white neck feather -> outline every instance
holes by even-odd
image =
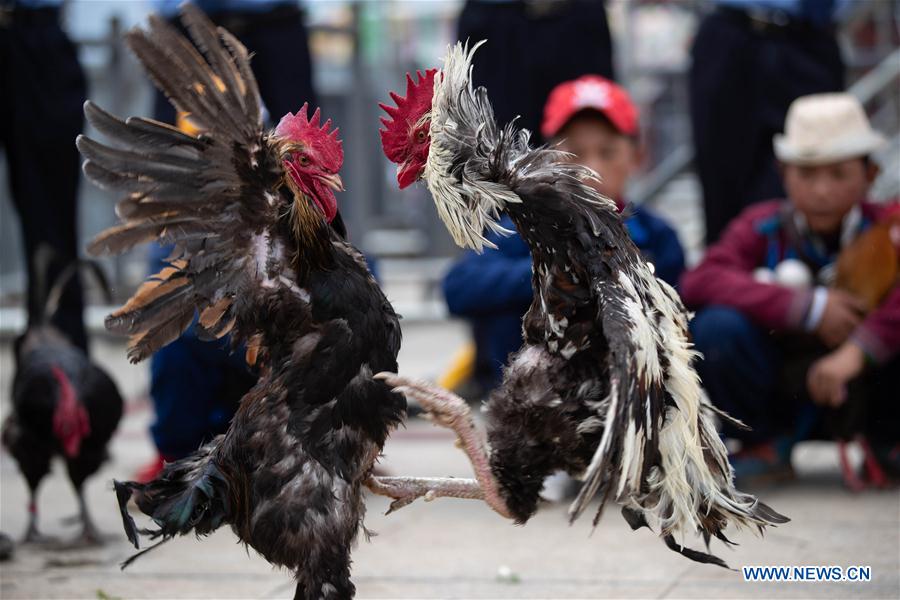
[[[481,251],[484,246],[496,247],[483,236],[486,228],[505,235],[512,233],[498,224],[499,215],[508,202],[521,202],[518,196],[502,184],[481,180],[476,175],[469,179],[467,171],[460,182],[451,171],[460,143],[467,143],[469,135],[478,129],[471,123],[459,123],[451,116],[453,104],[459,102],[460,94],[469,93],[472,56],[481,43],[470,49],[460,43],[450,47],[444,61],[444,68],[435,78],[430,119],[430,148],[423,176],[434,200],[438,213],[457,245]],[[477,120],[478,115],[463,115]],[[471,142],[475,142],[473,134]]]

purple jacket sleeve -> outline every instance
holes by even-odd
[[[767,241],[765,236],[757,230],[757,223],[774,215],[781,203],[775,201],[757,204],[748,208],[732,221],[718,242],[709,248],[701,264],[681,278],[680,292],[688,308],[697,309],[710,305],[723,305],[733,307],[748,315],[753,321],[766,328],[781,331],[802,329],[811,301],[812,291],[796,291],[782,286],[757,282],[753,276],[754,269],[765,264]]]

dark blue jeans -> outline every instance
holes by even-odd
[[[592,73],[613,80],[613,51],[604,2],[600,0],[574,0],[564,3],[501,2],[468,0],[461,11],[458,22],[457,39],[472,44],[484,39],[488,42],[474,55],[474,86],[487,86],[491,93],[491,101],[497,122],[502,125],[518,117],[517,125],[533,132],[534,141],[541,142],[540,127],[544,104],[552,89],[560,83]]]
[[[838,410],[823,410],[813,404],[806,390],[806,376],[809,366],[829,350],[808,335],[769,334],[736,309],[724,306],[710,306],[698,312],[690,327],[696,348],[704,356],[697,364],[698,371],[713,404],[752,428],[749,432],[725,424],[723,434],[752,445],[785,435],[791,441],[822,437],[846,437],[863,432],[880,441],[900,440],[900,403],[896,400],[900,379],[900,357],[878,368],[871,368],[849,386],[847,403]]]
[[[193,327],[178,339],[158,351],[152,358],[150,392],[157,418],[151,428],[154,441],[160,453],[168,459],[180,458],[189,454],[218,434],[226,431],[243,395],[254,385],[256,378],[244,361],[244,352],[242,348],[230,353],[227,339],[211,342],[198,340]]]
[[[256,383],[256,376],[245,363],[245,348],[230,349],[230,336],[214,341],[203,341],[198,338],[195,329],[196,322],[180,337],[155,353],[150,362],[150,393],[156,416],[151,432],[158,451],[169,460],[184,457],[217,435],[226,431],[242,397]],[[172,248],[153,245],[149,259],[151,272],[155,273],[165,266],[163,261],[171,252]]]
[[[86,95],[86,83],[76,49],[59,24],[59,10],[54,8],[28,9],[13,2],[10,15],[3,15],[12,22],[0,25],[0,149],[6,154],[12,203],[19,217],[27,267],[27,305],[29,326],[41,321],[47,291],[65,267],[78,257],[80,245],[77,232],[78,190],[81,160],[73,140],[83,129],[83,105]],[[52,322],[76,345],[87,351],[87,339],[83,319],[83,297],[80,277],[76,274],[65,287]],[[44,244],[55,251],[46,272],[38,273],[35,255]]]

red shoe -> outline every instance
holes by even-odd
[[[156,458],[150,463],[139,469],[134,476],[134,480],[138,483],[148,483],[156,479],[162,472],[167,461],[163,455],[158,454]]]

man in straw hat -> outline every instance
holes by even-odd
[[[801,96],[789,108],[784,134],[774,136],[774,146],[788,198],[752,205],[730,223],[718,243],[710,247],[702,263],[682,278],[681,291],[687,306],[699,310],[691,328],[697,348],[704,356],[698,368],[713,403],[753,428],[749,432],[726,425],[725,434],[742,441],[742,450],[732,457],[737,477],[778,479],[792,476],[790,453],[794,442],[822,434],[844,438],[864,432],[872,442],[873,454],[886,472],[900,465],[898,390],[900,386],[900,292],[895,271],[877,300],[868,307],[862,298],[835,285],[835,262],[842,253],[841,268],[862,273],[871,261],[854,260],[858,238],[893,209],[866,202],[867,193],[879,170],[869,156],[885,143],[882,135],[872,130],[861,104],[848,93]],[[896,253],[900,243],[900,219],[883,258],[896,266]],[[864,404],[867,415],[857,408]]]

